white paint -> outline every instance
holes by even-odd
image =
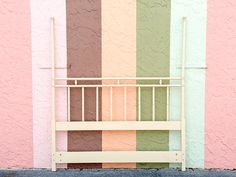
[[[173,0],[171,6],[171,25],[170,60],[170,76],[180,76],[180,69],[177,67],[181,66],[181,57],[182,23],[182,17],[187,17],[187,53],[186,66],[205,66],[206,23],[207,1],[205,0]],[[186,111],[186,166],[193,168],[204,168],[204,122],[205,94],[204,96],[205,88],[205,71],[202,69],[186,69],[186,102],[185,100]],[[170,91],[170,120],[179,120],[180,114],[180,96],[176,87]],[[180,146],[180,134],[171,130],[170,135],[170,150],[179,150]],[[174,165],[170,164],[173,168]]]
[[[51,151],[51,143],[50,139],[51,133],[50,131],[51,127],[50,123],[51,117],[51,69],[41,69],[51,67],[50,52],[50,17],[55,17],[56,45],[56,67],[66,67],[67,63],[66,56],[67,56],[66,43],[66,9],[65,0],[31,0],[31,24],[32,46],[32,62],[33,84],[33,132],[34,162],[34,168],[49,168],[51,165],[50,157]],[[66,89],[61,89],[56,92],[58,98],[56,107],[57,111],[57,120],[67,120],[67,108],[66,110],[67,98]],[[60,133],[57,137],[57,148],[62,151],[67,149],[67,133]],[[67,69],[61,69],[57,71],[57,76],[63,77],[67,76]]]

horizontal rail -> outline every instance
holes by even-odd
[[[85,130],[86,131],[105,130],[154,130],[181,130],[181,122],[179,121],[130,121],[106,121],[94,122],[90,121],[84,122],[79,121],[81,122],[76,121],[78,122],[56,122],[56,130],[59,131],[81,131]]]
[[[181,85],[180,84],[174,85],[168,85],[152,84],[132,84],[128,85],[130,84],[124,84],[126,85],[122,84],[118,85],[114,84],[108,85],[110,84],[102,85],[87,85],[83,84],[85,85],[55,85],[55,87],[73,87],[73,88],[77,87],[81,88],[82,87],[86,88],[91,87],[93,88],[98,87],[181,87]]]
[[[180,151],[105,151],[101,152],[56,152],[55,157],[56,164],[57,163],[135,163],[133,162],[142,163],[181,163],[182,161],[182,152]]]
[[[94,81],[99,80],[181,80],[181,77],[106,77],[108,78],[104,77],[106,78],[55,78],[55,80],[78,80],[82,81],[80,80],[86,81],[90,80]]]

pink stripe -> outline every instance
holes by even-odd
[[[235,107],[236,103],[236,96],[235,87],[236,89],[235,74],[236,64],[235,60],[236,52],[235,48],[236,44],[236,16],[235,12],[236,2],[235,0],[227,0],[226,2],[213,0],[208,0],[208,16],[207,39],[207,64],[208,66],[206,82],[206,117],[205,140],[206,143],[205,148],[205,168],[223,168],[230,169],[235,168],[236,160],[236,111]]]
[[[32,92],[31,49],[30,26],[30,0],[24,0],[18,1],[12,0],[8,0],[6,1],[0,1],[0,39],[0,57],[1,55],[0,64],[1,77],[0,82],[0,112],[1,116],[0,131],[1,129],[0,138],[0,167],[5,168],[9,167],[28,168],[32,167],[33,162],[32,125]]]
[[[33,137],[34,141],[33,145],[34,153],[34,168],[51,168],[51,70],[47,68],[51,68],[50,49],[50,17],[55,17],[55,33],[56,39],[55,43],[56,47],[56,66],[57,68],[61,67],[65,69],[56,69],[56,77],[65,77],[67,76],[66,45],[66,17],[65,0],[53,0],[47,1],[33,0],[31,3],[31,24],[32,46],[32,56],[33,90]],[[56,89],[56,115],[57,121],[66,121],[67,117],[67,111],[66,107],[67,103],[67,94],[66,89]],[[58,132],[56,139],[57,139],[57,151],[65,151],[67,148],[67,132]]]

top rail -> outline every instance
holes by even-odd
[[[82,80],[86,81],[91,80],[89,81],[93,80],[91,81],[104,80],[180,80],[183,78],[179,77],[105,77],[103,78],[55,78],[55,80]]]

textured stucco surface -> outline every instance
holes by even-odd
[[[167,49],[168,46],[156,46],[155,38],[145,39],[148,43],[141,43],[142,47],[136,47],[136,22],[139,17],[143,20],[154,10],[157,4],[151,5],[145,1],[139,0],[141,6],[145,6],[141,15],[137,16],[135,1],[131,0],[118,1],[102,0],[104,12],[99,12],[103,17],[102,25],[103,35],[95,34],[98,38],[104,40],[97,46],[102,47],[103,61],[99,68],[95,67],[89,71],[84,67],[82,72],[93,74],[95,68],[100,70],[98,76],[136,76],[136,70],[141,70],[137,76],[156,76],[158,72],[166,74],[170,64],[170,76],[180,75],[181,37],[181,17],[186,16],[188,20],[187,31],[187,67],[205,67],[205,54],[207,59],[206,86],[206,99],[205,95],[205,71],[201,69],[186,69],[186,86],[187,152],[187,167],[194,168],[211,168],[234,169],[236,162],[236,112],[234,108],[236,103],[235,76],[236,63],[234,59],[236,55],[235,47],[236,43],[236,17],[235,13],[236,5],[235,0],[172,0],[171,6],[170,37],[170,63],[157,63],[157,51],[154,47]],[[56,20],[56,49],[57,67],[64,68],[56,70],[59,77],[67,77],[67,71],[67,57],[66,0],[1,0],[0,5],[0,65],[1,69],[0,90],[0,116],[1,122],[0,127],[1,131],[0,138],[0,168],[14,167],[21,168],[50,168],[50,146],[51,82],[49,35],[49,17],[54,16]],[[103,132],[103,150],[136,150],[136,133],[132,132]],[[168,138],[164,141],[155,136],[152,132],[143,132],[137,140],[140,146],[137,150],[143,150],[151,144],[146,142],[155,138],[154,144],[147,149],[154,149],[159,142],[164,143],[163,149],[167,147]],[[67,113],[66,106],[66,90],[57,91],[58,101],[57,106],[58,120],[66,120]],[[179,93],[175,90],[171,90],[171,106],[170,115],[172,120],[178,119],[179,111]],[[136,119],[136,97],[135,90],[130,90],[128,98],[131,111],[128,112],[128,119]],[[171,131],[169,138],[169,150],[179,150],[179,134]],[[67,151],[67,134],[58,134],[58,149]],[[102,103],[104,119],[109,119],[109,97],[103,96],[106,100]],[[145,28],[138,26],[138,32],[142,33],[149,30],[145,27],[158,28],[157,19],[152,16],[155,23],[143,24]],[[116,107],[123,104],[123,91],[117,90],[114,97]],[[95,133],[88,135],[85,131],[82,135],[84,140],[90,139],[92,141],[102,138]],[[142,58],[153,58],[151,62],[136,60],[136,53],[141,48],[143,54]],[[103,164],[103,167],[137,167],[133,164]],[[116,120],[122,119],[123,111],[112,110]],[[75,36],[75,40],[85,40],[92,36]],[[80,136],[75,138],[73,143],[80,144]],[[82,9],[89,14],[94,12],[93,7],[89,10]],[[151,116],[149,109],[142,113]],[[86,150],[92,147],[97,150],[92,142]],[[151,97],[151,91],[147,92],[146,97]],[[206,21],[207,23],[207,43],[206,40]],[[160,114],[165,116],[164,108]],[[88,52],[83,55],[94,55]],[[159,137],[167,136],[158,133]],[[140,173],[149,176],[145,171]],[[101,20],[92,17],[94,21]],[[152,51],[153,55],[146,55]],[[161,37],[160,41],[167,40]],[[94,45],[87,44],[88,48]],[[145,63],[139,65],[135,62]],[[172,163],[170,167],[176,167]],[[166,71],[162,72],[163,67]],[[191,173],[187,172],[186,176]],[[160,1],[164,3],[168,1]],[[165,98],[157,98],[161,100]]]
[[[67,35],[67,64],[70,68],[67,73],[67,77],[101,77],[102,64],[101,57],[101,0],[92,1],[86,0],[67,0],[66,3]],[[68,151],[102,151],[102,131],[68,131]],[[96,88],[84,88],[84,121],[96,121]],[[71,91],[71,121],[82,121],[82,88],[73,88]],[[68,168],[101,168],[103,164],[99,163],[95,164],[87,163],[89,164],[68,164]],[[101,103],[101,89],[99,89],[99,110],[100,114],[99,117],[101,120],[101,112],[102,108]],[[101,84],[101,81],[86,81],[87,84]],[[82,81],[78,84],[83,84]]]
[[[102,0],[102,77],[135,77],[136,73],[136,2],[132,0],[121,1],[113,0]],[[102,131],[102,151],[136,151],[136,131]],[[112,112],[114,121],[119,121],[124,120],[124,88],[113,88],[113,107]],[[136,92],[135,88],[127,88],[127,121],[136,120],[136,113],[135,109],[136,105]],[[103,88],[102,95],[102,119],[106,121],[110,121],[110,93],[109,88]],[[137,164],[133,163],[125,164],[121,163],[119,164],[103,164],[103,168],[135,168]],[[103,84],[110,83],[114,83],[114,81],[103,81]],[[135,83],[135,81],[125,81],[131,83]],[[121,84],[125,83],[121,80]]]
[[[0,128],[1,131],[0,136],[0,168],[16,167],[19,168],[26,167],[31,168],[33,164],[32,119],[32,81],[31,58],[31,49],[30,26],[30,1],[28,0],[17,1],[13,0],[0,1],[0,56],[0,69],[1,73],[0,80],[0,121],[1,119]]]
[[[208,67],[206,77],[207,75],[206,84],[206,116],[205,120],[206,124],[205,133],[205,168],[227,168],[231,169],[236,168],[236,111],[235,107],[236,101],[236,90],[235,92],[236,84],[235,78],[236,64],[235,60],[236,52],[235,48],[236,44],[236,13],[235,15],[236,4],[235,0],[220,1],[214,0],[208,0],[208,13],[207,36],[207,63]]]
[[[200,68],[205,66],[206,56],[205,58],[206,28],[206,22],[207,4],[206,0],[173,0],[171,6],[171,31],[170,54],[170,76],[180,76],[181,57],[182,27],[182,17],[187,17],[187,53],[185,74],[186,76],[185,81],[186,87],[185,91],[186,125],[186,166],[192,168],[204,168],[204,126],[205,92],[205,70]],[[180,114],[180,93],[178,89],[171,89],[170,99],[170,120],[179,120]],[[170,150],[180,150],[180,143],[179,133],[172,131],[170,133]]]
[[[160,0],[137,0],[137,18],[136,16],[137,24],[137,33],[136,37],[137,42],[136,75],[138,77],[169,77],[170,41],[170,25],[171,1],[169,0],[164,1]],[[137,131],[137,150],[142,151],[154,151],[152,150],[164,151],[169,149],[169,131]],[[166,109],[167,107],[167,88],[155,88],[155,120],[163,121],[167,119]],[[152,121],[152,88],[141,88],[141,120],[148,121]],[[138,167],[143,168],[147,168],[168,167],[168,164],[154,164],[156,163],[148,164],[137,164]],[[138,81],[138,83],[142,83],[145,81]],[[146,81],[146,83],[151,83],[151,81]],[[138,115],[137,118],[138,121]]]
[[[58,77],[66,77],[67,73],[66,64],[66,21],[65,0],[31,0],[31,29],[32,35],[32,65],[33,87],[33,117],[33,121],[34,165],[35,168],[49,168],[51,165],[51,104],[51,73],[50,66],[51,68],[50,47],[50,16],[55,18],[56,54],[56,67],[61,69],[57,69],[56,72]],[[67,104],[66,90],[62,89],[58,89],[56,92],[57,96],[56,112],[57,120],[67,120],[67,115],[66,102]],[[58,150],[67,150],[67,137],[65,132],[64,132],[57,135]]]

